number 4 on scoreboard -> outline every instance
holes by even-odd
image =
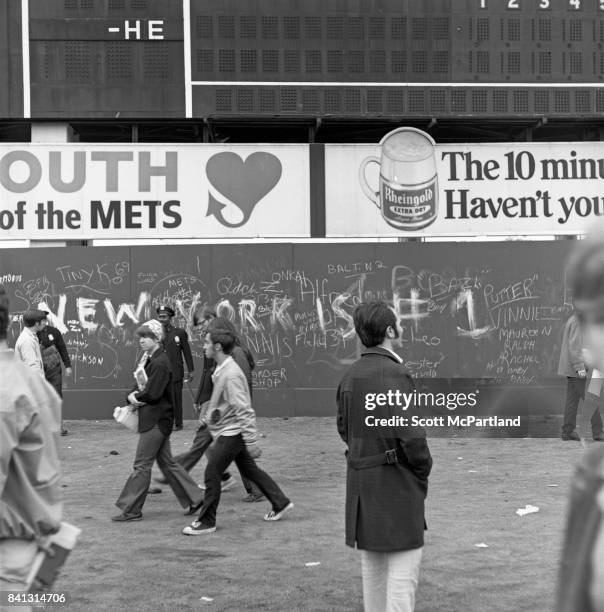
[[[569,0],[569,6],[574,10],[580,10],[581,8],[581,0]]]

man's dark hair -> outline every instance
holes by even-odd
[[[214,327],[206,332],[210,334],[210,338],[213,344],[217,343],[221,345],[222,349],[225,354],[230,354],[236,344],[235,334],[225,327]]]
[[[217,317],[211,321],[208,327],[208,331],[221,328],[229,330],[234,335],[235,341],[235,345],[240,347],[243,351],[250,367],[253,371],[255,367],[255,361],[251,352],[242,342],[241,337],[232,321],[222,317]]]
[[[4,286],[0,285],[0,340],[6,340],[9,321],[9,299]]]
[[[386,336],[386,331],[389,326],[397,332],[396,323],[396,316],[386,303],[381,301],[372,301],[374,302],[360,304],[355,310],[353,314],[353,318],[356,332],[362,343],[367,348],[374,347],[382,343]]]

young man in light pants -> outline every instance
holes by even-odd
[[[360,389],[369,385],[387,393],[389,389],[410,392],[415,388],[413,381],[402,367],[400,358],[394,351],[394,341],[402,335],[397,317],[384,302],[371,302],[357,307],[354,313],[355,330],[365,348],[359,360],[353,364],[343,377],[337,392],[337,425],[339,434],[347,446],[346,527],[346,545],[361,549],[364,606],[366,612],[413,612],[423,546],[424,518],[424,506],[432,460],[427,444],[424,430],[417,427],[374,427],[370,433],[363,429],[366,417],[379,411],[362,404]],[[399,406],[396,411],[403,414]]]

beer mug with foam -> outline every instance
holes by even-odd
[[[363,192],[381,211],[382,215],[388,224],[398,229],[410,231],[418,230],[429,225],[437,218],[438,186],[434,140],[427,134],[415,128],[404,127],[395,130],[384,136],[380,142],[381,150],[381,159],[374,156],[366,158],[362,163],[359,170],[359,179]],[[372,189],[367,180],[366,173],[367,166],[372,163],[376,163],[380,166],[379,183],[379,191]]]

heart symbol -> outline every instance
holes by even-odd
[[[243,219],[240,223],[232,224],[226,221],[222,215],[222,210],[226,205],[217,201],[210,193],[208,210],[206,216],[214,215],[224,225],[231,227],[240,227],[248,221],[256,205],[265,196],[276,186],[282,176],[282,165],[279,159],[272,154],[265,152],[256,152],[247,157],[245,161],[237,154],[232,152],[224,152],[213,155],[206,164],[206,174],[211,184],[217,191],[234,204],[242,211]]]

